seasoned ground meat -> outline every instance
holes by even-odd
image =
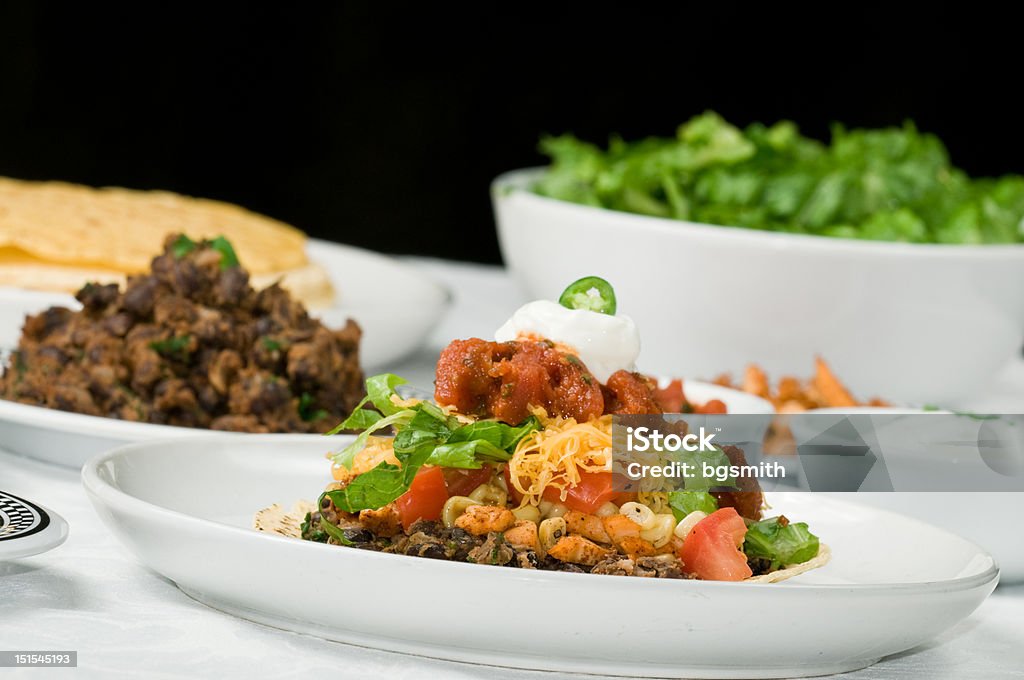
[[[732,507],[743,517],[750,520],[761,520],[764,502],[763,495],[759,482],[755,477],[742,476],[737,479],[738,490],[734,491],[712,492],[721,508]],[[721,448],[729,459],[732,465],[745,466],[747,462],[743,450],[735,446],[725,446]]]
[[[302,526],[302,539],[340,545],[321,525],[326,515],[346,539],[346,546],[410,556],[518,568],[579,573],[588,573],[663,578],[687,578],[677,557],[670,554],[634,558],[620,553],[614,553],[592,567],[557,560],[549,555],[541,560],[533,550],[512,547],[500,532],[491,532],[484,536],[475,536],[456,527],[446,528],[438,521],[418,520],[402,534],[395,536],[376,535],[349,515],[335,512],[328,500],[323,510],[309,514]]]
[[[642,556],[637,558],[633,576],[665,578],[684,578],[681,561],[674,555],[666,554],[667,555]]]
[[[115,285],[86,285],[77,295],[82,311],[54,307],[26,319],[19,345],[0,379],[0,398],[79,413],[143,422],[249,432],[325,432],[346,416],[364,393],[358,358],[360,328],[351,320],[341,330],[330,330],[308,315],[302,304],[277,285],[255,292],[244,269],[225,259],[224,248],[208,242],[194,244],[175,235],[167,239],[163,253],[153,260],[150,274],[131,276],[124,292]]]
[[[511,563],[516,555],[514,549],[505,542],[503,533],[490,532],[484,542],[479,546],[471,551],[468,556],[468,561],[479,564],[483,564],[503,566]]]
[[[619,554],[615,554],[606,558],[592,567],[591,573],[595,574],[618,575],[628,576],[633,575],[636,566],[634,560],[626,556]]]

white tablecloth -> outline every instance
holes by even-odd
[[[466,665],[359,648],[262,627],[204,607],[179,592],[172,583],[141,566],[101,525],[81,489],[77,473],[0,452],[0,488],[48,506],[69,520],[70,539],[58,549],[36,557],[0,563],[0,650],[78,650],[79,669],[0,669],[0,676],[130,678],[325,678],[560,678],[581,677]],[[1024,678],[1024,586],[1003,586],[968,619],[927,645],[842,677],[854,680],[882,678],[971,679]],[[455,307],[433,334],[423,351],[391,370],[429,387],[438,350],[452,337],[489,336],[522,297],[504,273],[497,268],[419,260],[415,263],[452,288]],[[1024,361],[1009,367],[984,400],[971,405],[979,410],[1004,411],[1024,409]]]

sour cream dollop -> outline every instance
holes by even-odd
[[[495,333],[496,342],[505,342],[531,336],[543,338],[565,345],[575,350],[579,358],[599,382],[605,383],[612,374],[619,370],[635,371],[635,362],[640,352],[640,338],[636,325],[630,317],[623,315],[611,315],[585,310],[572,310],[550,300],[538,300],[523,305]]]

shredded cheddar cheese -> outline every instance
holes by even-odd
[[[543,429],[531,433],[519,443],[508,465],[512,484],[523,497],[522,506],[539,504],[546,489],[551,488],[559,490],[561,500],[565,500],[568,489],[581,481],[580,473],[611,470],[612,432],[612,417],[606,415],[585,423],[578,423],[575,419],[550,418],[543,408],[530,409],[540,419]]]
[[[422,399],[416,398],[410,398],[404,399],[396,394],[392,394],[389,399],[392,404],[399,408],[405,409],[414,407],[415,406],[422,402]]]

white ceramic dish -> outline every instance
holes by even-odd
[[[840,499],[900,513],[926,521],[971,540],[991,553],[999,564],[1002,583],[1024,583],[1024,541],[1019,539],[1019,519],[1024,513],[1024,494],[1011,492],[867,492],[826,494]]]
[[[0,560],[16,559],[43,553],[59,546],[65,541],[68,535],[68,526],[65,520],[54,512],[32,502],[0,490]]]
[[[344,245],[313,240],[308,243],[309,256],[326,268],[338,293],[338,305],[316,313],[330,326],[339,327],[350,317],[359,321],[364,333],[360,349],[363,366],[372,374],[373,367],[396,361],[418,347],[442,316],[449,302],[449,292],[413,268],[382,255]],[[91,456],[122,444],[164,437],[210,436],[211,431],[128,422],[64,412],[0,400],[0,442],[8,451],[78,469]],[[3,288],[0,292],[0,351],[17,345],[25,314],[38,312],[52,305],[78,305],[71,296]]]
[[[957,246],[886,243],[786,234],[698,224],[594,208],[538,196],[527,190],[539,170],[523,170],[501,175],[491,187],[504,261],[533,297],[555,300],[567,283],[584,275],[600,275],[615,285],[618,300],[643,330],[642,369],[661,375],[706,375],[739,370],[754,360],[774,375],[810,374],[812,357],[822,354],[856,394],[909,403],[950,403],[982,388],[1019,350],[1024,332],[1024,246]]]
[[[316,497],[329,477],[324,454],[327,443],[254,436],[243,439],[196,439],[187,443],[170,441],[131,445],[95,458],[83,469],[84,487],[101,518],[144,564],[175,582],[185,593],[215,608],[271,626],[382,649],[476,663],[603,674],[720,677],[791,677],[849,671],[926,642],[970,614],[994,588],[999,574],[991,557],[964,539],[912,519],[809,494],[780,494],[770,498],[775,509],[809,522],[834,550],[830,565],[779,585],[656,580],[530,571],[445,562],[327,546],[250,531],[252,512],[266,505]],[[500,614],[497,618],[481,615],[481,596]]]
[[[449,303],[450,295],[448,291],[414,268],[383,255],[358,248],[314,239],[308,242],[307,250],[309,258],[325,268],[336,290],[337,300],[333,307],[312,312],[331,327],[340,327],[349,318],[356,319],[364,333],[360,349],[362,364],[368,368],[386,366],[404,357],[421,345],[444,313]],[[0,287],[0,349],[9,350],[17,345],[25,315],[38,312],[52,305],[79,307],[73,296]]]
[[[729,414],[747,414],[768,415],[776,413],[773,405],[765,399],[742,391],[712,383],[683,379],[683,392],[692,403],[702,404],[717,399],[725,403]],[[659,385],[664,386],[671,380],[667,378],[660,378]]]

